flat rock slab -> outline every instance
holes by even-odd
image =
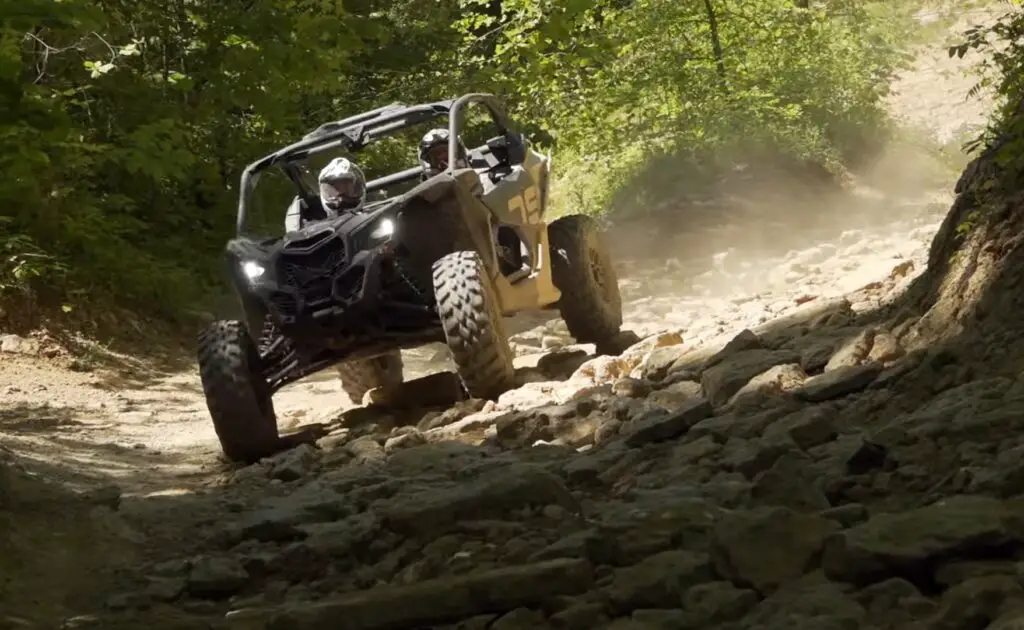
[[[853,366],[846,365],[812,378],[806,382],[804,386],[793,393],[797,398],[810,402],[821,402],[837,398],[860,391],[868,387],[882,371],[882,366],[877,363],[867,363]]]
[[[615,610],[621,614],[640,608],[672,608],[678,605],[689,587],[711,580],[712,572],[708,555],[681,550],[670,550],[653,555],[636,564],[616,570],[611,584],[603,590]]]
[[[710,402],[717,407],[725,404],[752,379],[778,365],[799,363],[799,355],[790,351],[774,351],[758,349],[753,349],[740,352],[722,359],[717,364],[704,370],[701,375],[700,381],[705,395]]]
[[[870,329],[861,331],[851,339],[847,340],[831,357],[824,368],[826,373],[845,367],[849,367],[861,365],[867,357],[873,347],[876,331]]]
[[[696,398],[685,401],[678,409],[671,412],[657,411],[642,415],[633,422],[629,429],[629,433],[625,440],[627,445],[631,447],[638,447],[653,442],[673,439],[688,432],[695,425],[713,414],[713,409],[709,402],[702,398]]]
[[[728,342],[716,353],[705,362],[703,368],[708,369],[720,363],[726,359],[746,351],[764,349],[761,339],[752,330],[746,329],[739,333]]]
[[[801,449],[807,450],[831,441],[837,437],[837,431],[834,426],[834,410],[820,407],[810,407],[786,416],[768,425],[763,433],[766,438],[773,438],[787,434]]]
[[[785,507],[765,507],[746,512],[735,513],[723,519],[715,529],[712,542],[712,556],[718,573],[741,587],[751,587],[764,594],[772,592],[785,582],[796,579],[812,568],[827,538],[840,528],[836,523],[814,515],[801,514]]]
[[[593,578],[590,563],[577,559],[558,559],[545,562],[504,568],[479,573],[434,579],[410,585],[377,587],[334,599],[269,613],[252,613],[269,619],[263,627],[267,630],[321,630],[327,628],[343,628],[347,630],[402,630],[455,621],[489,613],[502,613],[520,608],[536,608],[551,597],[579,594],[591,588]]]
[[[455,373],[444,371],[405,381],[392,391],[386,394],[378,390],[371,390],[370,396],[373,403],[387,409],[400,409],[455,405],[463,399],[461,382]]]
[[[499,518],[506,512],[528,506],[558,505],[571,512],[578,512],[580,506],[560,478],[538,466],[527,464],[518,464],[490,471],[471,481],[453,484],[446,488],[428,492],[416,490],[400,493],[394,497],[375,506],[374,511],[378,513],[387,527],[399,533],[428,535],[441,532],[454,523],[464,519]]]
[[[880,514],[859,525],[831,537],[826,543],[823,555],[823,568],[830,579],[859,584],[867,584],[887,577],[912,574],[929,570],[929,563],[938,558],[960,555],[994,553],[1009,546],[1024,544],[1024,505],[1020,502],[1006,502],[982,496],[958,495],[931,505],[903,513]]]

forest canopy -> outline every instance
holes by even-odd
[[[650,167],[666,160],[712,174],[719,158],[735,151],[767,150],[794,163],[819,165],[835,173],[856,160],[888,126],[880,101],[892,72],[903,62],[911,7],[853,0],[441,0],[20,0],[0,5],[0,231],[0,296],[16,296],[24,303],[80,304],[110,302],[171,320],[223,290],[221,252],[233,229],[238,177],[245,164],[323,123],[394,101],[435,101],[476,90],[497,93],[534,143],[554,153],[556,209],[600,214],[638,208],[675,193]],[[408,155],[377,156],[407,168]],[[282,224],[272,212],[265,224]]]

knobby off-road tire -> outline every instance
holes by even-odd
[[[557,219],[548,226],[548,233],[553,282],[562,294],[557,307],[570,333],[578,343],[594,343],[600,348],[616,339],[622,324],[622,302],[616,273],[609,253],[603,241],[597,223],[589,217],[582,215],[571,215]]]
[[[372,389],[379,388],[390,390],[400,385],[403,381],[403,363],[400,351],[396,350],[372,359],[354,359],[340,364],[336,367],[343,391],[348,395],[353,403],[357,405],[361,404],[366,393]]]
[[[256,344],[242,322],[229,320],[211,323],[199,336],[198,360],[202,384],[208,408],[224,454],[229,460],[252,463],[277,451],[280,442],[271,391],[259,371],[260,359]]]
[[[435,298],[447,343],[461,380],[471,397],[494,398],[515,386],[515,375],[512,360],[512,353],[502,325],[502,317],[483,262],[476,252],[462,251],[445,255],[432,265]]]

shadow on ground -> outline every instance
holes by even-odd
[[[42,477],[81,491],[101,486],[111,485],[138,490],[143,489],[155,490],[188,485],[188,480],[202,477],[195,470],[196,461],[213,454],[154,450],[140,444],[127,446],[121,443],[107,442],[89,434],[116,426],[116,415],[106,424],[78,420],[82,413],[72,408],[54,408],[44,405],[0,405],[0,446],[10,449],[12,455]],[[136,478],[144,477],[145,481],[136,482]]]

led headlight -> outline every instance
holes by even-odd
[[[383,218],[376,224],[370,233],[371,238],[376,240],[388,238],[394,234],[395,228],[394,220],[390,218]]]
[[[266,271],[262,265],[253,261],[245,261],[241,266],[242,273],[244,274],[249,281],[253,281],[261,277]]]

